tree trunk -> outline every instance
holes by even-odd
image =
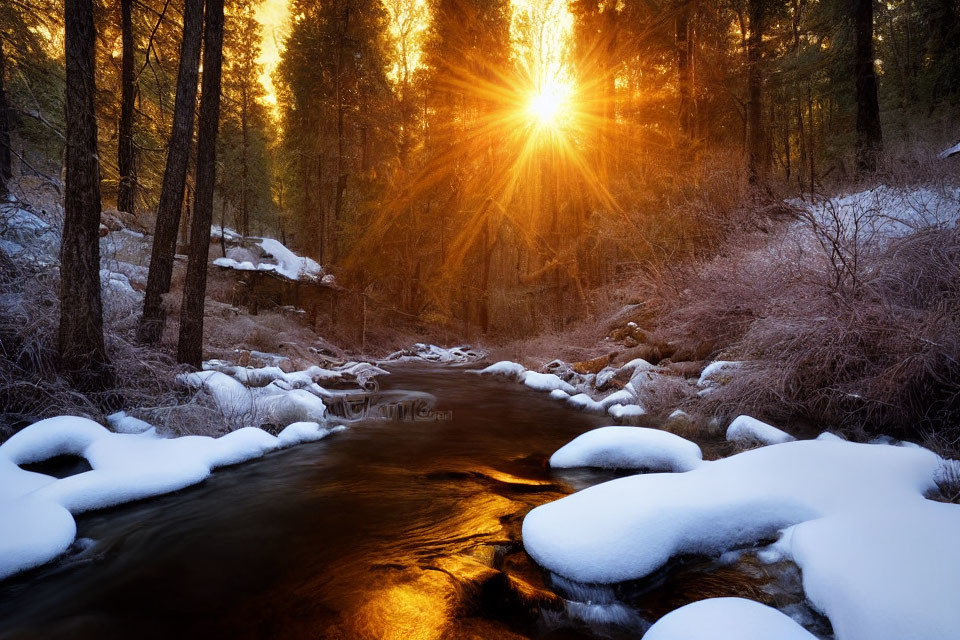
[[[245,83],[241,88],[241,124],[242,146],[242,173],[241,210],[241,232],[244,237],[248,236],[250,232],[249,227],[248,179],[249,174],[248,165],[249,141],[247,114],[248,105],[247,88]]]
[[[856,160],[858,172],[871,173],[876,172],[879,154],[882,150],[882,139],[877,82],[874,66],[873,31],[873,0],[854,0],[853,5],[855,36],[855,66],[857,113],[856,126],[857,137],[856,144]]]
[[[197,177],[189,257],[181,310],[178,350],[178,361],[200,368],[202,359],[204,307],[214,192],[216,177],[216,142],[218,130],[220,101],[224,10],[223,0],[207,0],[204,34],[204,45],[202,93],[198,129],[197,162]]]
[[[144,302],[144,308],[138,329],[138,336],[141,341],[151,344],[159,343],[165,321],[161,296],[169,291],[171,280],[193,129],[203,16],[203,0],[186,0],[183,17],[183,37],[179,65],[173,124],[159,203],[157,209],[157,219]]]
[[[92,0],[66,0],[64,6],[65,32],[66,86],[65,116],[66,138],[64,220],[60,253],[60,315],[58,343],[61,370],[78,389],[89,391],[101,390],[108,387],[112,381],[104,345],[100,280],[99,226],[101,209],[99,168],[97,152],[97,126],[94,103],[95,89],[95,33]]]
[[[9,109],[7,102],[5,90],[5,61],[3,49],[3,38],[0,36],[0,196],[6,195],[8,188],[7,184],[12,175]]]
[[[676,56],[678,75],[679,99],[679,108],[678,119],[681,132],[688,138],[694,136],[694,113],[692,97],[692,72],[693,26],[691,22],[691,7],[685,3],[681,9],[676,19]]]
[[[748,115],[747,120],[748,142],[747,141],[749,180],[751,184],[759,184],[763,178],[763,159],[764,145],[762,127],[762,97],[761,54],[764,13],[763,0],[749,0],[749,36],[747,45],[748,63]]]
[[[117,199],[117,209],[124,212],[135,213],[135,203],[137,180],[135,162],[135,151],[133,141],[134,102],[135,98],[134,49],[132,18],[132,0],[121,0],[122,63],[121,78],[121,106],[118,141],[118,165],[119,181]]]
[[[344,11],[343,23],[341,28],[338,53],[336,84],[335,89],[337,105],[337,147],[336,180],[333,217],[334,226],[339,224],[342,212],[343,197],[347,182],[347,175],[345,171],[344,156],[345,137],[344,124],[344,114],[345,108],[343,92],[343,70],[347,31],[349,26],[350,11],[348,6]],[[336,249],[336,242],[331,242],[331,250],[335,255]],[[331,257],[325,256],[330,261]]]

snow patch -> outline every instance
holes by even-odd
[[[796,438],[777,428],[749,416],[741,415],[732,421],[726,432],[726,440],[732,442],[748,445],[754,444],[771,445],[794,441]]]
[[[692,470],[702,464],[702,454],[698,445],[677,435],[657,429],[622,426],[608,426],[586,432],[561,448],[550,459],[550,466],[556,468],[593,467],[613,469],[643,469],[651,471],[665,471],[684,472]]]

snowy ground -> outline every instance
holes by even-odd
[[[855,444],[829,434],[812,441],[798,441],[772,426],[744,416],[730,424],[729,439],[773,443],[713,462],[700,461],[696,445],[671,434],[655,435],[637,427],[608,427],[589,432],[559,450],[550,461],[553,466],[607,466],[673,470],[677,472],[634,475],[597,485],[532,510],[523,522],[523,543],[531,557],[561,579],[584,584],[613,583],[642,579],[664,567],[671,558],[690,554],[716,557],[740,549],[752,549],[763,562],[793,561],[801,568],[806,598],[831,621],[837,640],[946,640],[960,637],[960,544],[960,505],[935,502],[924,497],[960,466],[918,446],[899,443]],[[731,598],[693,604],[675,611],[653,626],[646,637],[662,640],[736,638],[815,638],[786,615],[756,603]]]

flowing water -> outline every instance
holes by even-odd
[[[404,366],[382,379],[382,389],[340,412],[385,414],[392,419],[359,419],[323,441],[269,454],[264,459],[217,471],[207,482],[179,493],[79,517],[77,541],[70,557],[0,585],[0,638],[238,638],[429,639],[638,637],[645,625],[636,606],[623,606],[611,590],[562,585],[545,577],[523,552],[519,534],[523,516],[533,507],[609,477],[590,470],[556,475],[545,466],[549,454],[577,435],[603,423],[603,418],[580,413],[515,383],[457,369]]]

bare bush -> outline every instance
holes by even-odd
[[[125,296],[108,286],[104,287],[105,339],[108,354],[115,372],[116,387],[92,394],[82,394],[75,391],[58,375],[56,346],[59,278],[57,269],[41,261],[9,261],[10,269],[0,287],[0,406],[5,407],[0,417],[0,441],[32,421],[59,415],[79,415],[105,423],[105,415],[117,410],[135,408],[137,416],[156,426],[160,431],[202,433],[222,431],[223,421],[211,405],[199,397],[193,399],[175,386],[176,374],[182,369],[164,352],[138,345],[133,339],[133,326],[129,320],[137,314],[139,298]]]
[[[730,383],[697,400],[698,410],[722,416],[749,413],[780,422],[798,419],[844,428],[853,436],[881,432],[928,441],[935,435],[940,450],[956,452],[960,439],[960,233],[948,223],[957,217],[956,201],[948,197],[926,199],[922,188],[893,198],[889,192],[823,203],[788,227],[777,241],[759,249],[749,237],[729,247],[726,254],[688,271],[674,300],[676,308],[662,320],[656,332],[668,339],[700,341],[747,363]]]

